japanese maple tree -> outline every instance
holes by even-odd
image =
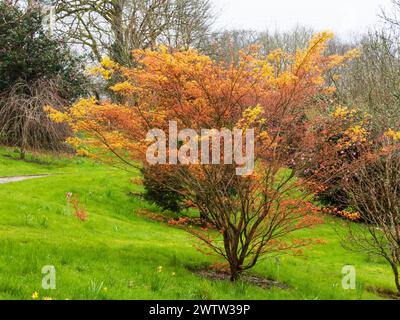
[[[228,262],[232,281],[237,280],[244,271],[250,269],[265,255],[285,251],[297,252],[300,248],[313,242],[313,239],[296,239],[291,235],[294,231],[312,226],[322,222],[317,210],[311,203],[311,179],[298,175],[308,168],[309,162],[304,155],[304,147],[310,145],[306,140],[311,138],[312,115],[325,109],[329,100],[320,97],[328,97],[335,90],[326,85],[324,75],[358,54],[354,50],[342,56],[326,56],[324,51],[332,34],[324,32],[316,35],[305,49],[289,54],[279,50],[263,56],[256,46],[242,53],[238,64],[217,63],[193,50],[181,52],[162,47],[158,51],[143,50],[133,51],[134,59],[139,63],[137,68],[125,68],[106,58],[91,73],[120,80],[111,88],[119,97],[118,102],[90,99],[82,100],[73,106],[68,113],[60,113],[49,109],[52,119],[59,122],[67,121],[76,133],[84,132],[84,139],[73,138],[68,141],[84,154],[95,152],[95,156],[104,159],[117,159],[125,164],[150,166],[146,157],[149,145],[154,145],[154,141],[148,141],[148,132],[156,128],[162,130],[169,141],[171,120],[176,122],[178,129],[190,128],[200,136],[202,129],[229,130],[240,130],[244,135],[254,129],[254,170],[238,175],[237,169],[243,166],[241,161],[223,162],[230,138],[217,138],[221,145],[218,155],[222,160],[215,164],[203,164],[189,152],[187,162],[173,164],[161,163],[150,178],[156,181],[169,181],[165,187],[180,193],[182,197],[198,208],[209,224],[220,232],[187,226],[185,228]],[[176,157],[177,145],[169,143],[168,159]],[[159,179],[163,172],[173,175],[174,179]],[[187,142],[182,136],[178,144],[185,146]],[[240,147],[245,151],[247,144]]]

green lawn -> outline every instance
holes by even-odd
[[[47,296],[57,299],[381,299],[367,290],[370,285],[394,290],[391,271],[384,261],[361,254],[349,253],[340,246],[332,224],[338,225],[342,220],[327,218],[327,223],[314,229],[299,231],[298,236],[324,239],[327,243],[306,250],[302,257],[283,256],[279,259],[271,258],[259,263],[252,273],[273,278],[288,285],[289,289],[274,289],[266,290],[246,283],[215,282],[202,278],[189,271],[188,266],[200,266],[209,264],[218,258],[204,256],[193,248],[194,239],[183,231],[164,224],[148,220],[135,214],[136,209],[158,210],[156,208],[131,195],[130,191],[141,192],[141,187],[130,184],[131,174],[80,158],[67,159],[42,156],[35,162],[24,162],[13,159],[13,151],[0,148],[0,177],[18,175],[44,173],[63,173],[54,176],[8,184],[0,185],[0,299],[31,299],[32,293],[38,291],[41,298]],[[67,210],[66,197],[67,191],[77,195],[89,213],[89,221],[81,222]],[[355,265],[357,272],[357,290],[343,290],[341,285],[342,277],[341,270],[344,265]],[[41,270],[44,265],[53,265],[56,269],[57,289],[48,291],[41,289],[42,274]],[[162,272],[158,272],[159,265],[163,267]],[[38,157],[29,157],[33,161]]]

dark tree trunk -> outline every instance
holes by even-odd
[[[230,269],[231,271],[230,275],[231,275],[230,279],[233,283],[234,282],[240,279],[241,275],[243,271],[241,267],[236,263],[234,263],[230,265]]]
[[[398,268],[396,264],[395,263],[391,263],[391,264],[393,271],[394,274],[396,287],[399,293],[400,293],[400,281]]]
[[[20,158],[21,160],[25,160],[26,156],[26,153],[24,148],[22,146],[20,149]]]
[[[208,216],[206,213],[202,212],[200,212],[200,219],[208,222],[209,221]]]

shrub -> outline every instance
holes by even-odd
[[[176,213],[180,213],[185,207],[183,203],[184,199],[180,192],[171,189],[174,184],[177,190],[181,190],[182,188],[176,180],[171,172],[162,168],[156,166],[154,167],[146,167],[142,172],[144,177],[143,184],[145,188],[145,200],[156,204],[164,210],[166,211],[168,210]],[[154,179],[154,174],[158,174],[158,179]]]
[[[301,176],[309,177],[318,182],[330,180],[322,189],[315,190],[318,197],[324,204],[333,206],[342,210],[346,209],[347,205],[346,195],[342,183],[342,179],[346,172],[348,165],[360,158],[369,148],[370,143],[375,138],[371,126],[371,119],[369,115],[359,110],[340,106],[335,108],[326,114],[314,119],[311,128],[313,139],[309,139],[310,143],[304,156],[309,159],[309,167]]]
[[[400,294],[400,277],[399,273],[400,263],[400,216],[399,212],[400,202],[400,148],[399,144],[400,132],[397,132],[394,141],[390,134],[385,136],[383,144],[378,140],[373,151],[368,153],[347,168],[350,173],[345,175],[342,182],[348,199],[348,204],[356,210],[365,224],[348,224],[349,232],[344,241],[344,246],[384,258],[392,268],[396,287]]]
[[[85,92],[86,81],[79,61],[69,50],[63,42],[49,37],[43,27],[41,11],[39,5],[32,6],[24,11],[18,5],[8,1],[0,1],[0,129],[1,143],[20,147],[22,157],[26,148],[59,150],[65,147],[63,143],[69,131],[66,126],[55,125],[46,119],[46,114],[42,111],[43,107],[49,104],[56,106],[59,110]]]
[[[27,83],[17,83],[7,92],[0,95],[0,142],[7,145],[19,147],[21,159],[24,159],[26,150],[31,149],[44,149],[54,151],[66,150],[67,146],[63,143],[72,132],[66,124],[57,124],[51,121],[43,110],[44,106],[51,104],[59,110],[64,110],[64,105],[68,102],[58,95],[58,84],[54,81],[49,81],[39,80],[28,85]]]

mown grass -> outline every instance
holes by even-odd
[[[55,158],[51,156],[30,156],[36,162],[23,162],[12,158],[13,150],[1,148],[0,153],[0,176],[46,173],[64,173],[55,176],[9,184],[0,185],[0,299],[30,299],[33,292],[38,291],[40,298],[47,296],[56,299],[381,299],[367,290],[370,285],[395,290],[389,268],[383,261],[364,254],[348,252],[342,248],[333,227],[340,227],[341,219],[327,218],[325,224],[312,229],[298,232],[298,237],[323,239],[326,243],[306,249],[303,256],[284,256],[263,260],[252,270],[253,274],[269,277],[289,285],[289,289],[264,289],[241,282],[235,284],[225,281],[214,282],[193,274],[187,266],[205,266],[219,258],[205,256],[195,250],[193,238],[183,231],[164,224],[142,218],[135,213],[139,209],[155,211],[159,209],[130,194],[143,191],[141,187],[131,184],[130,180],[134,174],[121,171],[80,158]],[[89,212],[88,222],[81,222],[68,211],[65,195],[72,191]],[[342,277],[341,270],[344,265],[355,265],[357,272],[357,290],[344,290],[341,285]],[[41,290],[42,275],[41,270],[44,265],[55,265],[57,290]],[[158,272],[158,266],[162,266],[162,272]]]
[[[0,148],[0,177],[6,177],[20,175],[43,174],[52,173],[50,174],[75,172],[79,171],[82,172],[86,166],[90,168],[97,165],[94,163],[81,158],[65,155],[45,154],[41,153],[27,154],[25,161],[19,159],[19,149],[4,148]]]

